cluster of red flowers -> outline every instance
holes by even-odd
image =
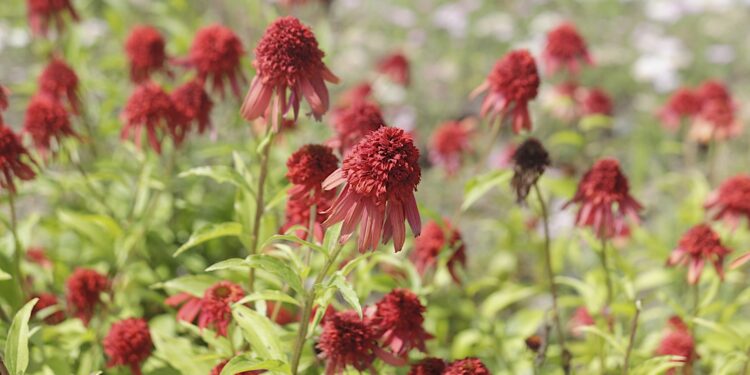
[[[741,131],[741,124],[736,117],[737,107],[727,87],[721,82],[714,80],[708,80],[696,89],[684,87],[676,90],[658,113],[665,127],[670,130],[676,130],[680,125],[683,119],[690,121],[689,138],[700,143],[706,143],[713,139],[718,140],[725,140],[739,135]]]
[[[440,254],[444,252],[448,252],[447,268],[451,276],[456,283],[460,284],[457,267],[466,265],[466,248],[459,231],[447,220],[443,220],[442,224],[434,221],[429,221],[424,227],[420,236],[416,238],[411,255],[411,259],[420,275],[424,275],[431,269],[437,265]]]

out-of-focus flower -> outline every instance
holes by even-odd
[[[216,365],[211,371],[210,375],[221,375],[222,371],[229,361],[230,360],[223,360],[223,361]],[[254,370],[252,371],[245,371],[234,374],[236,375],[255,375],[262,374],[264,370]]]
[[[358,84],[350,88],[341,94],[338,101],[338,105],[342,107],[347,107],[352,105],[355,103],[366,100],[371,96],[373,90],[372,86],[369,82],[365,81]]]
[[[29,164],[35,164],[28,151],[23,145],[19,136],[8,127],[0,123],[0,187],[8,190],[12,193],[15,193],[16,189],[14,178],[18,178],[22,180],[30,180],[34,178],[35,173]]]
[[[576,194],[565,206],[578,202],[580,206],[576,219],[576,225],[584,227],[590,227],[599,238],[613,238],[620,230],[621,226],[625,224],[626,216],[635,222],[639,222],[638,213],[643,207],[630,195],[628,179],[621,171],[617,159],[605,158],[596,162],[590,170],[586,172],[579,183]]]
[[[678,129],[683,119],[693,119],[696,114],[700,111],[700,99],[695,91],[687,87],[683,87],[675,91],[670,97],[663,107],[659,111],[658,115],[666,129],[674,131]]]
[[[582,92],[582,97],[580,101],[580,107],[582,115],[586,116],[597,115],[612,116],[613,112],[613,105],[612,100],[608,94],[604,90],[597,88],[590,88],[592,89],[587,89]]]
[[[542,95],[543,104],[557,119],[568,122],[574,120],[579,114],[580,109],[579,104],[580,99],[578,94],[580,90],[578,83],[571,81],[566,81],[544,91]]]
[[[680,240],[677,247],[673,250],[667,262],[668,266],[680,265],[684,265],[688,267],[688,283],[693,284],[698,283],[705,265],[708,261],[712,263],[719,277],[723,280],[724,275],[723,268],[724,258],[732,251],[723,245],[719,236],[708,224],[700,224],[693,227],[684,234]]]
[[[696,116],[689,133],[691,139],[700,143],[706,143],[713,139],[718,140],[724,140],[735,137],[741,133],[741,125],[735,114],[736,110],[736,106],[728,90],[724,84],[717,81],[712,80],[704,83],[699,87],[698,94],[700,101],[700,110]]]
[[[540,141],[535,138],[527,138],[516,150],[513,156],[514,166],[514,174],[511,180],[511,185],[516,193],[517,201],[521,202],[525,200],[531,188],[536,182],[550,164],[549,154],[543,146]]]
[[[531,351],[535,353],[539,351],[543,344],[543,339],[538,335],[531,335],[524,340],[525,343],[527,348]]]
[[[391,81],[403,86],[409,86],[410,82],[410,65],[409,61],[403,53],[399,52],[395,52],[382,58],[377,65],[377,71],[382,74],[386,75]]]
[[[425,308],[415,294],[405,289],[396,289],[385,295],[376,305],[375,318],[378,329],[382,334],[383,345],[389,347],[393,353],[399,356],[406,356],[410,350],[415,348],[426,353],[425,340],[433,337],[423,329]]]
[[[456,283],[460,284],[457,268],[466,265],[466,248],[459,231],[453,227],[449,221],[444,219],[441,225],[434,221],[429,221],[424,227],[421,235],[415,239],[414,248],[410,257],[420,275],[423,275],[437,263],[438,257],[443,250],[452,251],[447,263],[447,267],[451,276]]]
[[[446,365],[445,361],[439,358],[429,357],[423,359],[416,363],[412,364],[410,369],[407,375],[442,375]]]
[[[443,375],[490,375],[491,373],[487,367],[477,358],[464,358],[466,359],[456,360],[450,363],[443,371]]]
[[[64,14],[68,13],[72,20],[78,21],[78,16],[72,4],[71,0],[26,0],[27,6],[27,14],[29,25],[34,35],[42,36],[46,36],[48,32],[50,24],[54,22],[58,32],[62,32],[64,25]]]
[[[160,86],[152,82],[145,82],[137,87],[131,95],[124,109],[123,118],[125,123],[121,132],[121,139],[129,139],[132,132],[136,146],[140,149],[143,129],[145,126],[149,144],[157,153],[161,153],[161,139],[159,133],[169,132],[173,134],[179,125],[178,116],[171,98]]]
[[[748,225],[750,225],[750,175],[740,174],[726,180],[714,191],[709,196],[704,206],[713,214],[713,220],[725,220],[733,229],[738,226],[740,218],[743,216],[748,220]]]
[[[322,184],[325,179],[338,168],[338,159],[333,153],[332,149],[328,146],[313,144],[309,144],[303,146],[289,157],[286,163],[287,169],[286,177],[294,186],[288,192],[289,196],[308,195],[312,194],[316,196],[322,193]]]
[[[153,27],[149,26],[135,26],[132,29],[125,43],[125,50],[130,66],[130,74],[131,80],[135,83],[140,83],[149,79],[150,75],[155,72],[162,70],[166,70],[166,63],[167,57],[165,47],[166,43],[161,33]]]
[[[560,69],[565,69],[571,74],[577,74],[580,69],[580,63],[593,64],[593,60],[589,54],[587,46],[585,41],[578,32],[575,26],[570,23],[563,23],[550,31],[547,35],[547,39],[543,54],[543,59],[547,70],[551,75]]]
[[[688,374],[692,373],[691,367],[693,362],[699,357],[695,350],[695,344],[694,339],[681,319],[673,316],[670,320],[670,328],[662,339],[657,349],[656,354],[662,356],[668,355],[682,357],[678,359],[674,359],[674,361],[683,363],[683,373]],[[670,369],[666,374],[671,375],[675,373],[675,369]]]
[[[68,306],[72,311],[73,315],[77,317],[83,321],[84,325],[87,325],[93,316],[96,309],[101,303],[100,295],[109,291],[110,287],[110,282],[106,276],[101,274],[94,270],[85,268],[77,268],[67,281],[67,300]]]
[[[241,95],[240,88],[240,82],[246,82],[241,69],[241,59],[244,54],[244,49],[240,40],[232,30],[221,25],[210,25],[197,31],[190,50],[190,64],[195,67],[198,73],[198,78],[202,81],[211,79],[214,90],[224,94],[224,85],[227,80],[233,92],[239,99]]]
[[[429,155],[431,162],[444,168],[448,175],[452,175],[456,173],[461,166],[464,154],[471,150],[470,137],[473,131],[476,122],[474,118],[467,118],[461,121],[447,121],[438,126],[431,136]]]
[[[210,114],[214,104],[200,82],[195,80],[191,80],[177,88],[170,94],[176,116],[176,121],[185,124],[179,129],[187,131],[192,123],[196,123],[198,127],[198,133],[202,134],[207,129],[211,127]]]
[[[60,101],[66,100],[70,108],[71,113],[75,114],[79,114],[80,108],[80,100],[78,94],[78,89],[79,81],[77,75],[73,69],[65,63],[62,59],[55,57],[48,64],[44,69],[38,79],[39,89],[44,93]]]
[[[125,366],[129,367],[132,375],[142,375],[141,365],[151,354],[154,348],[148,325],[144,319],[138,318],[129,318],[117,322],[113,324],[103,342],[104,350],[109,358],[107,367]]]
[[[52,263],[45,253],[44,249],[40,247],[29,247],[26,252],[26,259],[43,267],[44,268],[52,268]]]
[[[340,154],[345,156],[359,141],[367,135],[385,125],[380,108],[377,104],[364,100],[356,100],[348,106],[335,109],[332,113],[331,124],[336,133],[335,136],[327,143],[332,147],[338,150]]]
[[[492,123],[496,121],[502,122],[511,110],[512,112],[512,128],[515,133],[520,133],[523,129],[531,130],[532,124],[528,109],[528,102],[536,97],[540,82],[535,61],[528,50],[515,50],[510,52],[497,62],[485,81],[473,91],[472,96],[488,91],[481,105],[481,115],[486,118]]]
[[[318,241],[322,241],[325,233],[323,228],[323,224],[328,216],[328,211],[335,198],[335,191],[331,190],[326,190],[317,195],[303,195],[289,196],[286,204],[285,215],[285,221],[280,231],[283,233],[296,226],[301,228],[297,229],[296,234],[298,238],[309,240],[307,232],[310,224],[310,218],[311,210],[314,204],[316,210],[315,221],[313,224],[313,237]]]
[[[246,120],[251,121],[261,116],[272,108],[269,114],[275,131],[278,131],[277,118],[283,115],[292,107],[295,120],[298,116],[300,102],[304,96],[310,106],[312,114],[318,121],[329,108],[329,92],[324,82],[337,83],[338,79],[326,66],[322,60],[324,53],[318,47],[318,43],[312,31],[297,19],[291,16],[278,19],[269,26],[255,49],[256,59],[253,63],[257,71],[240,111]],[[271,106],[271,100],[275,93],[275,103]]]
[[[581,327],[593,326],[595,323],[594,319],[591,315],[586,307],[581,306],[576,309],[574,314],[569,324],[571,332],[576,336],[581,336],[583,332],[582,333]]]
[[[59,145],[64,138],[69,137],[75,137],[76,133],[72,129],[68,113],[61,103],[48,95],[38,94],[31,99],[26,111],[23,132],[30,135],[34,145],[44,159],[48,157],[51,149],[53,140]]]
[[[343,184],[343,189],[331,208],[328,219],[324,223],[324,227],[329,227],[336,223],[344,221],[341,231],[341,241],[346,241],[354,231],[358,223],[362,223],[358,243],[358,251],[374,250],[381,239],[385,244],[392,236],[396,252],[401,250],[405,241],[405,229],[404,220],[408,221],[415,236],[421,232],[421,222],[414,194],[421,177],[421,169],[419,165],[419,150],[414,146],[412,138],[401,129],[386,127],[382,127],[363,138],[344,159],[342,167],[333,172],[323,183],[323,188],[329,190]]]
[[[197,297],[186,293],[180,293],[170,297],[165,300],[165,304],[175,307],[182,305],[178,311],[176,319],[192,323],[197,319],[198,325],[201,329],[208,327],[214,329],[219,336],[227,336],[227,329],[231,320],[231,304],[240,300],[245,294],[242,288],[238,285],[229,281],[219,281],[206,290],[202,298]]]
[[[57,297],[51,293],[40,293],[31,297],[39,299],[32,309],[32,316],[34,316],[40,311],[49,308],[57,309],[53,312],[44,316],[44,322],[51,325],[55,325],[60,323],[65,320],[65,314],[63,310],[59,305]]]

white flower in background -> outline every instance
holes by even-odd
[[[391,7],[386,7],[383,13],[388,16],[384,18],[397,26],[404,28],[409,28],[414,26],[416,22],[416,17],[414,13],[411,9],[401,7],[393,6]]]
[[[443,5],[437,8],[434,12],[432,18],[433,24],[437,27],[446,30],[452,37],[457,39],[465,37],[469,20],[469,15],[481,5],[478,0],[465,0]]]
[[[91,46],[108,33],[109,30],[108,25],[105,21],[97,19],[86,19],[80,23],[77,29],[80,42],[85,46]]]
[[[387,124],[393,127],[399,128],[409,132],[415,130],[416,118],[417,118],[416,109],[411,106],[405,105],[401,106],[389,107],[384,110],[384,116]]]
[[[691,57],[680,40],[673,37],[664,36],[660,28],[646,26],[635,27],[633,36],[636,49],[640,52],[640,56],[633,65],[633,74],[636,79],[643,82],[651,82],[656,90],[662,92],[670,91],[676,88],[680,83],[678,72],[679,69],[689,64]]]
[[[727,64],[731,62],[735,59],[735,52],[732,46],[726,45],[722,45],[718,44],[709,46],[706,52],[706,56],[707,60],[713,63],[718,64]]]
[[[508,41],[512,39],[514,34],[514,29],[513,18],[507,13],[497,12],[495,13],[490,13],[478,19],[474,28],[474,31],[477,36],[484,37],[491,37],[501,41]]]
[[[656,21],[672,23],[680,19],[685,14],[687,10],[682,0],[652,0],[645,3],[645,10],[646,16]]]

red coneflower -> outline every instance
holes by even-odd
[[[514,173],[511,181],[511,185],[516,193],[517,201],[521,202],[525,200],[531,188],[539,179],[551,162],[548,153],[539,140],[535,138],[528,138],[516,149],[513,156],[514,166]]]
[[[60,101],[66,100],[70,108],[71,113],[78,115],[80,110],[80,100],[78,94],[78,88],[79,80],[75,71],[60,58],[54,57],[48,64],[42,72],[38,79],[40,91]]]
[[[239,84],[246,81],[241,69],[241,59],[245,52],[241,41],[232,30],[221,25],[210,25],[197,31],[190,50],[190,64],[197,68],[199,80],[204,81],[209,78],[212,80],[214,90],[224,94],[224,80],[228,81],[234,94],[239,98],[241,94]]]
[[[367,100],[371,95],[373,90],[372,86],[369,82],[365,81],[353,86],[341,94],[338,101],[338,105],[342,107],[346,107],[354,104],[360,101]]]
[[[442,166],[446,171],[448,175],[452,175],[456,173],[461,166],[463,159],[463,155],[471,150],[470,136],[473,132],[474,122],[473,118],[468,118],[461,121],[448,121],[441,124],[437,128],[433,133],[430,142],[430,147],[429,156],[432,163]]]
[[[211,371],[210,375],[221,375],[222,371],[229,361],[230,360],[223,360],[223,361],[216,365]],[[254,370],[252,371],[246,371],[235,373],[235,375],[255,375],[263,373],[263,370]]]
[[[404,86],[409,86],[410,80],[410,65],[409,61],[403,53],[399,52],[395,52],[382,58],[377,65],[377,71],[382,74],[386,75],[389,79],[398,84]]]
[[[16,189],[14,182],[14,177],[24,180],[30,180],[34,178],[35,174],[30,165],[34,163],[28,151],[23,145],[19,136],[8,127],[0,123],[0,187],[7,189],[12,193],[15,193]]]
[[[491,123],[495,121],[501,122],[512,109],[512,125],[514,133],[520,133],[522,129],[531,130],[532,124],[528,109],[528,102],[537,96],[540,81],[535,61],[528,50],[515,50],[510,52],[497,62],[485,81],[473,91],[472,97],[486,91],[488,92],[481,105],[481,116],[487,118]]]
[[[748,220],[748,225],[750,225],[750,175],[740,174],[724,181],[719,188],[711,193],[706,201],[705,206],[713,215],[713,220],[725,220],[732,228],[736,228],[742,215]]]
[[[63,15],[67,12],[73,21],[77,21],[79,18],[70,0],[27,0],[27,15],[32,34],[42,36],[46,36],[49,29],[50,23],[54,22],[57,30],[60,32],[64,29],[64,22]]]
[[[165,47],[166,43],[162,35],[156,28],[149,26],[135,26],[131,31],[125,43],[125,51],[130,64],[130,74],[131,80],[135,83],[140,83],[149,79],[150,75],[154,72],[167,69],[166,66],[167,57]]]
[[[456,283],[460,285],[460,280],[458,277],[457,266],[466,266],[466,254],[465,245],[462,239],[459,231],[455,229],[449,221],[444,219],[441,225],[434,221],[429,221],[424,227],[420,236],[415,239],[413,250],[410,257],[420,275],[424,275],[428,269],[434,267],[437,262],[439,254],[444,250],[453,251],[447,263],[447,267],[451,276]]]
[[[698,95],[701,103],[700,110],[696,116],[689,133],[690,138],[701,143],[707,143],[712,139],[719,140],[723,140],[731,138],[741,133],[741,126],[735,115],[736,110],[736,106],[727,87],[723,83],[716,81],[707,81],[698,88]]]
[[[52,268],[52,263],[45,253],[44,249],[40,247],[29,247],[26,252],[26,259],[43,267],[44,268]]]
[[[693,227],[684,234],[680,240],[677,247],[672,252],[666,264],[672,266],[680,264],[688,267],[688,283],[693,284],[698,283],[704,267],[707,262],[711,262],[722,281],[724,276],[723,267],[724,258],[732,251],[730,249],[722,245],[719,235],[707,224],[700,224]]]
[[[307,195],[311,194],[316,196],[322,193],[322,184],[325,179],[338,168],[338,159],[333,153],[331,148],[323,145],[311,144],[303,146],[289,157],[286,163],[287,169],[286,178],[295,186],[287,192],[290,196]]]
[[[692,119],[700,110],[701,105],[699,95],[694,91],[689,88],[683,87],[674,92],[662,108],[660,109],[658,114],[665,128],[669,130],[676,130],[683,119]]]
[[[580,207],[576,217],[576,225],[581,226],[588,226],[592,228],[597,236],[601,238],[613,238],[625,223],[625,217],[629,217],[632,221],[639,222],[638,213],[643,207],[629,194],[629,185],[627,177],[621,172],[618,160],[606,158],[598,161],[584,175],[579,183],[576,194],[565,206],[575,203],[579,203]],[[617,213],[613,212],[613,206],[616,206]]]
[[[429,357],[423,359],[416,363],[412,365],[407,375],[442,375],[446,365],[445,361],[439,358]]]
[[[543,58],[547,70],[550,74],[554,74],[560,68],[567,69],[569,73],[574,74],[579,73],[581,60],[587,64],[593,64],[593,60],[589,54],[585,40],[581,36],[574,25],[569,23],[564,23],[547,33],[547,39],[543,54]]]
[[[581,111],[584,116],[597,115],[612,116],[613,112],[613,105],[612,100],[606,92],[598,88],[592,88],[583,90],[581,102]]]
[[[109,291],[110,283],[107,277],[91,269],[81,268],[77,268],[67,281],[67,298],[68,306],[72,311],[73,315],[77,317],[83,321],[84,325],[87,325],[93,316],[95,310],[101,302],[100,295]]]
[[[23,131],[31,136],[34,146],[45,159],[49,155],[53,139],[59,147],[62,139],[69,136],[75,137],[76,133],[72,129],[68,113],[60,102],[49,96],[42,94],[36,94],[31,100],[26,111]]]
[[[231,317],[231,304],[240,300],[245,294],[241,287],[234,283],[227,281],[220,281],[207,289],[203,297],[200,315],[198,318],[198,324],[200,328],[212,326],[220,336],[227,336],[227,330]]]
[[[464,358],[466,359],[456,360],[452,362],[447,366],[443,372],[443,375],[489,375],[491,374],[489,370],[478,358]]]
[[[391,351],[398,356],[406,356],[411,349],[415,348],[426,353],[425,340],[433,337],[423,329],[425,308],[415,294],[405,289],[395,289],[383,297],[376,305],[375,317],[378,328],[382,333],[383,345],[390,347]]]
[[[421,177],[421,171],[418,161],[420,152],[414,145],[411,136],[401,129],[382,127],[363,138],[344,159],[342,167],[333,172],[323,183],[323,189],[330,190],[344,183],[343,189],[331,208],[328,219],[324,223],[324,228],[343,221],[341,232],[341,241],[347,241],[359,223],[362,222],[358,244],[359,251],[374,250],[382,238],[384,244],[393,236],[396,252],[400,251],[405,241],[405,228],[404,219],[408,221],[415,236],[421,232],[421,222],[414,194]]]
[[[45,323],[52,325],[58,324],[65,320],[65,313],[59,305],[57,297],[51,293],[40,293],[31,297],[39,299],[32,309],[32,316],[34,316],[40,311],[49,308],[55,309],[55,311],[47,315],[43,319]]]
[[[300,239],[308,239],[307,231],[310,224],[310,219],[311,209],[314,205],[316,210],[315,221],[313,224],[313,237],[318,241],[322,241],[324,237],[324,233],[323,224],[328,216],[327,212],[335,198],[335,191],[329,190],[316,195],[290,195],[287,200],[285,214],[285,220],[284,224],[280,230],[281,233],[285,233],[291,228],[296,226],[301,228],[297,229],[295,233]]]
[[[682,357],[673,361],[683,363],[683,374],[692,374],[691,365],[698,357],[695,348],[695,343],[693,338],[682,320],[674,316],[670,320],[670,328],[662,339],[656,352],[657,355],[665,356],[665,355]],[[670,375],[675,373],[676,369],[671,369],[666,372]]]
[[[123,113],[124,126],[121,132],[121,139],[128,139],[133,132],[136,146],[140,149],[143,129],[145,126],[150,146],[159,154],[161,150],[161,141],[159,131],[173,133],[178,125],[178,116],[171,98],[160,86],[152,82],[146,82],[139,85],[133,92],[128,100]]]
[[[380,108],[377,104],[364,100],[358,100],[346,107],[337,108],[332,114],[331,121],[332,126],[336,134],[329,142],[330,145],[338,150],[341,155],[345,155],[364,137],[374,131],[386,125],[385,124]]]
[[[213,107],[213,103],[201,83],[195,80],[191,80],[174,90],[170,95],[174,108],[178,122],[184,124],[181,128],[186,131],[191,123],[196,123],[198,127],[198,133],[202,134],[207,129],[211,127],[210,113]]]
[[[318,121],[329,108],[328,90],[324,81],[337,83],[338,79],[326,66],[322,60],[324,52],[319,49],[317,40],[311,30],[296,18],[289,16],[274,21],[268,28],[255,49],[256,59],[253,63],[257,71],[240,111],[246,120],[251,121],[263,115],[270,107],[272,96],[276,95],[271,114],[274,131],[278,131],[277,118],[283,115],[292,107],[295,120],[298,116],[300,101],[304,97],[310,106],[313,115]],[[287,98],[287,90],[291,91]]]
[[[107,367],[128,366],[132,375],[142,375],[141,364],[149,357],[153,350],[154,346],[150,333],[148,324],[144,319],[138,318],[129,318],[114,323],[103,342],[104,350],[109,358]]]

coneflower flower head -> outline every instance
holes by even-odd
[[[446,365],[445,361],[439,358],[428,357],[412,365],[407,375],[442,375]]]
[[[395,289],[383,297],[376,305],[375,317],[377,325],[382,334],[383,345],[389,347],[393,353],[399,356],[406,356],[410,350],[415,348],[426,353],[425,340],[433,337],[423,329],[425,308],[415,294],[405,289]]]
[[[74,272],[68,279],[66,283],[67,289],[67,300],[68,306],[72,311],[73,315],[77,317],[83,321],[84,325],[87,325],[93,316],[96,309],[101,303],[100,295],[110,290],[110,282],[107,277],[92,269],[78,268]]]
[[[75,137],[76,133],[73,131],[67,111],[59,101],[45,94],[36,94],[31,100],[26,111],[23,131],[31,136],[34,146],[45,159],[49,155],[53,140],[57,143],[59,147],[61,141],[65,138],[71,136]]]
[[[551,75],[560,69],[565,69],[572,74],[577,74],[580,69],[581,62],[588,64],[594,64],[590,55],[585,41],[581,36],[574,25],[569,23],[563,23],[549,32],[543,54],[546,69]]]
[[[436,265],[439,255],[443,251],[452,251],[447,263],[447,267],[451,276],[456,283],[460,284],[457,267],[466,265],[466,248],[459,231],[446,219],[440,224],[434,221],[430,221],[424,226],[420,235],[415,239],[414,246],[410,257],[420,275],[424,275],[427,271]]]
[[[373,131],[374,131],[386,125],[382,115],[380,108],[377,104],[364,100],[357,100],[348,106],[339,108],[332,112],[331,123],[336,135],[327,143],[332,147],[338,150],[341,155],[346,155],[360,140]]]
[[[108,367],[123,366],[129,367],[132,375],[142,375],[141,365],[151,354],[154,348],[148,325],[145,320],[138,318],[129,318],[117,322],[113,324],[103,342],[104,350],[109,358],[107,365]]]
[[[125,51],[130,64],[130,73],[131,81],[135,83],[140,83],[149,79],[150,75],[155,72],[162,70],[166,70],[166,65],[167,57],[165,48],[166,44],[162,35],[156,28],[149,26],[135,26],[131,31],[125,43]]]
[[[440,125],[434,132],[430,140],[430,148],[429,155],[431,162],[443,167],[448,175],[453,175],[458,171],[462,163],[464,154],[471,150],[470,136],[472,133],[472,123],[468,121],[449,121]]]
[[[719,236],[708,224],[700,224],[693,227],[684,234],[680,240],[677,247],[672,252],[667,262],[668,266],[680,265],[684,265],[688,267],[688,283],[695,284],[699,282],[705,264],[709,262],[712,263],[719,277],[723,280],[724,275],[723,268],[724,258],[732,251],[723,245]]]
[[[46,94],[60,101],[67,101],[71,112],[76,115],[80,112],[80,101],[78,93],[79,80],[74,70],[61,59],[54,57],[44,69],[39,77],[38,82],[41,92]]]
[[[200,29],[196,34],[190,50],[190,63],[198,71],[198,76],[201,81],[211,80],[214,91],[224,94],[224,83],[228,81],[234,95],[240,98],[240,82],[246,82],[241,69],[241,59],[245,52],[241,41],[232,30],[221,25],[212,25]]]
[[[191,124],[196,123],[199,135],[211,127],[210,114],[214,104],[200,82],[195,80],[191,80],[175,89],[170,95],[173,104],[177,122],[184,125],[178,127],[186,132],[189,129]]]
[[[384,57],[378,62],[377,67],[378,72],[387,76],[393,82],[403,86],[409,86],[410,82],[410,65],[409,61],[403,53],[397,52]]]
[[[712,218],[715,220],[725,220],[732,228],[736,228],[740,219],[744,216],[750,226],[750,175],[740,174],[726,180],[714,191],[708,196],[705,206],[708,211],[713,214]]]
[[[33,35],[42,36],[46,36],[49,30],[50,23],[54,23],[58,32],[62,31],[64,27],[64,14],[67,12],[71,19],[75,21],[79,19],[77,14],[72,4],[71,0],[26,0],[27,6],[27,15],[29,24]]]
[[[8,190],[12,193],[15,193],[16,189],[14,178],[18,178],[22,180],[30,180],[34,178],[35,174],[30,165],[34,163],[28,151],[23,145],[19,136],[8,127],[0,123],[0,187]]]
[[[608,94],[604,90],[597,88],[583,90],[581,102],[581,111],[584,116],[596,115],[613,116],[613,105],[612,100]]]
[[[684,87],[675,91],[669,98],[663,107],[659,111],[658,115],[661,120],[664,127],[670,130],[675,130],[679,127],[680,123],[683,119],[692,119],[700,110],[701,103],[698,94],[693,90]]]
[[[157,153],[161,153],[161,139],[164,133],[173,134],[179,125],[178,116],[171,98],[160,86],[152,82],[145,82],[136,87],[125,106],[123,114],[123,119],[125,123],[121,132],[121,139],[128,139],[132,135],[135,139],[136,146],[140,149],[143,129],[145,127],[149,143]]]
[[[443,372],[443,375],[490,375],[491,373],[487,368],[482,362],[482,361],[476,358],[464,358],[466,359],[457,360],[452,362],[447,366]]]

